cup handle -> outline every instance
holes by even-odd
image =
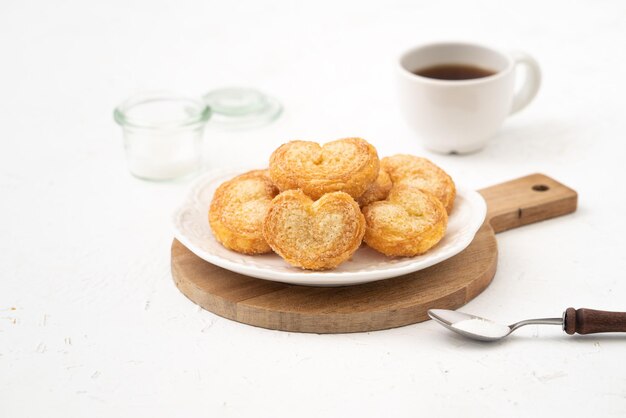
[[[526,53],[519,51],[515,51],[511,53],[514,61],[515,71],[519,71],[519,67],[526,66],[526,76],[522,85],[516,93],[515,93],[510,114],[516,113],[526,107],[533,99],[536,95],[541,84],[541,71],[539,65],[535,59]]]

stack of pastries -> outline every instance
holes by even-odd
[[[291,141],[277,148],[270,157],[269,169],[249,171],[221,184],[215,193],[209,209],[209,222],[216,239],[228,249],[245,254],[260,254],[274,251],[290,264],[304,269],[319,270],[332,269],[349,259],[363,242],[372,248],[388,256],[413,256],[425,253],[443,238],[447,225],[448,215],[453,207],[456,191],[454,183],[448,174],[427,159],[401,154],[379,160],[376,149],[362,138],[346,138],[320,145],[314,142],[302,141]]]

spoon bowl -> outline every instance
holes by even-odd
[[[487,319],[461,312],[439,309],[432,309],[428,311],[429,317],[452,331],[469,338],[481,341],[497,341],[509,335],[513,330],[511,327],[494,322]]]

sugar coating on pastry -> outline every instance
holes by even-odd
[[[357,203],[362,207],[374,202],[386,199],[392,187],[392,182],[390,177],[382,168],[379,170],[379,174],[375,182],[370,185],[363,195],[362,195],[357,199]]]
[[[292,141],[282,145],[273,152],[270,159],[270,176],[272,180],[281,191],[299,189],[312,198],[317,199],[326,193],[341,191],[346,193],[355,198],[360,197],[376,179],[379,172],[379,159],[375,148],[366,141],[360,138],[346,138],[326,143],[322,146],[315,142],[303,141]]]
[[[314,201],[300,190],[289,190],[279,194],[271,203],[263,224],[263,235],[273,250],[290,264],[304,269],[321,270],[334,268],[349,258],[360,247],[365,230],[365,221],[358,205],[351,196],[343,192],[334,192],[326,194]]]
[[[393,183],[402,183],[412,185],[420,189],[428,192],[436,197],[442,202],[448,213],[450,213],[453,207],[456,194],[456,190],[455,185],[451,177],[442,169],[427,159],[410,155],[402,154],[398,154],[390,157],[386,157],[381,160],[381,166],[389,175]]]
[[[254,170],[238,176],[221,184],[214,194],[209,211],[209,222],[214,235],[219,242],[227,248],[240,253],[249,254],[258,254],[271,252],[271,248],[264,239],[262,231],[262,225],[267,210],[272,200],[279,192],[269,177],[268,170]]]
[[[408,184],[394,184],[386,200],[375,202],[363,208],[363,212],[366,222],[366,229],[364,240],[368,246],[388,256],[412,256],[423,254],[439,242],[445,234],[448,219],[446,210],[440,200],[428,193]]]

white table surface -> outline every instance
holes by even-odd
[[[578,213],[500,234],[498,272],[490,288],[462,309],[508,323],[527,318],[558,315],[569,306],[626,311],[625,181],[626,3],[618,1],[418,2],[296,2],[160,1],[46,2],[7,0],[0,5],[0,123],[0,417],[387,416],[624,416],[626,412],[626,338],[616,335],[569,337],[556,327],[526,327],[504,342],[487,345],[457,338],[431,321],[386,331],[341,335],[318,335],[277,332],[235,323],[199,309],[176,290],[169,271],[170,214],[185,194],[188,182],[157,184],[137,180],[126,172],[120,129],[112,120],[112,108],[136,90],[168,88],[197,96],[224,85],[254,85],[279,97],[287,110],[279,122],[269,127],[234,135],[206,132],[207,161],[214,167],[252,164],[263,166],[274,147],[290,139],[330,140],[346,136],[362,136],[375,144],[382,156],[402,151],[426,156],[445,167],[459,183],[478,188],[534,172],[546,173],[579,191]],[[468,156],[438,156],[423,150],[399,114],[393,83],[393,61],[404,48],[438,38],[472,40],[526,50],[536,57],[544,71],[544,85],[534,104],[508,121],[495,141],[482,152]]]

